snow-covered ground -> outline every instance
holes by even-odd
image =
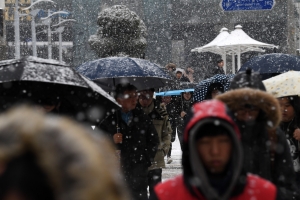
[[[169,164],[166,164],[166,168],[163,169],[162,174],[162,181],[164,181],[170,178],[172,178],[182,173],[181,159],[182,153],[178,137],[176,137],[176,139],[172,144],[172,151],[171,156],[173,160],[173,162]],[[166,158],[165,156],[165,160],[166,162]]]

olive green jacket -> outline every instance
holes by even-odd
[[[168,152],[170,147],[171,141],[171,137],[172,131],[171,126],[169,121],[169,117],[167,111],[159,105],[155,105],[158,104],[154,99],[153,101],[149,107],[145,108],[143,108],[144,112],[151,118],[156,130],[158,134],[159,142],[157,152],[151,166],[147,169],[151,170],[161,168],[165,168],[165,163],[164,158],[165,156]]]

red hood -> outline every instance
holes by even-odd
[[[230,117],[228,113],[227,106],[226,108],[225,104],[218,100],[209,100],[211,101],[206,101],[199,103],[194,104],[193,109],[193,117],[190,119],[185,128],[184,135],[184,142],[188,142],[189,132],[194,125],[201,120],[205,119],[206,118],[215,118],[222,119],[232,125],[236,133],[238,138],[240,139],[240,134],[239,130],[237,126]]]
[[[208,101],[202,102],[194,104],[192,111],[188,117],[191,117],[191,119],[187,121],[187,125],[185,126],[183,147],[182,162],[185,180],[187,185],[189,185],[193,188],[199,188],[199,189],[207,199],[228,199],[235,186],[239,180],[242,168],[242,163],[243,159],[242,154],[242,149],[240,139],[240,134],[239,130],[237,126],[231,118],[229,113],[225,104],[218,100],[210,100]],[[213,123],[221,126],[228,130],[228,132],[232,140],[233,149],[231,157],[230,171],[232,172],[232,175],[226,191],[221,197],[217,194],[214,188],[210,184],[210,180],[203,165],[198,153],[197,146],[196,137],[199,132],[198,131],[201,127],[209,123],[209,124]]]

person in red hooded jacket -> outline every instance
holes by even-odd
[[[243,157],[240,139],[240,133],[237,126],[232,119],[226,106],[220,101],[216,100],[212,100],[195,104],[186,123],[184,135],[182,161],[183,169],[183,175],[174,178],[166,181],[156,186],[154,195],[149,198],[153,200],[157,199],[162,200],[197,200],[247,200],[251,199],[262,200],[269,199],[267,200],[281,199],[277,193],[278,191],[274,184],[255,175],[248,174],[242,170]]]

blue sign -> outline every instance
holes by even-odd
[[[221,5],[222,9],[225,11],[232,11],[249,10],[268,10],[272,9],[275,4],[275,0],[222,0]]]

